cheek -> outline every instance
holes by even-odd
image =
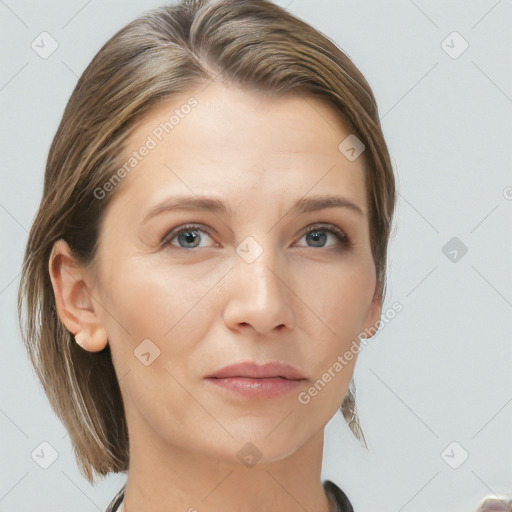
[[[316,267],[295,275],[305,275],[297,281],[297,295],[306,306],[308,322],[312,327],[308,332],[314,337],[318,337],[318,333],[323,333],[327,339],[336,340],[335,346],[340,349],[343,344],[355,337],[362,331],[371,303],[375,287],[375,278],[372,266],[363,260],[356,262],[347,260],[335,265],[327,265]],[[312,330],[313,324],[316,329]]]
[[[182,270],[133,258],[109,270],[109,294],[105,299],[112,311],[104,317],[110,328],[109,333],[114,335],[110,341],[117,374],[124,377],[120,383],[123,395],[127,401],[127,414],[134,414],[135,408],[152,424],[165,431],[169,425],[176,425],[176,417],[187,423],[190,414],[195,414],[195,405],[179,383],[192,383],[196,377],[194,366],[194,357],[202,340],[206,339],[213,317],[213,305],[208,299],[208,293],[220,278],[210,273],[198,275],[198,269],[191,265]]]
[[[108,292],[105,300],[108,313],[104,319],[118,338],[114,342],[124,346],[129,342],[132,350],[145,339],[151,339],[167,358],[177,358],[184,353],[191,352],[195,345],[194,340],[198,340],[206,333],[215,314],[211,302],[205,299],[222,276],[222,269],[214,270],[196,265],[184,265],[179,268],[157,261],[147,259],[138,258],[128,259],[116,266],[109,269]]]
[[[335,412],[343,400],[353,375],[359,351],[359,334],[363,332],[373,295],[375,284],[373,268],[370,261],[362,259],[356,260],[346,260],[335,266],[318,267],[318,271],[310,272],[307,280],[301,281],[300,296],[311,311],[305,311],[301,326],[306,330],[311,343],[306,349],[309,361],[313,364],[315,377],[311,388],[302,396],[312,414],[321,414],[327,411]]]

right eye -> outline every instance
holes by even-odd
[[[206,230],[201,228],[205,226],[194,224],[188,224],[174,229],[165,235],[161,242],[161,246],[164,247],[171,245],[180,249],[191,249],[200,248],[199,244],[203,239],[212,238]],[[172,242],[175,238],[179,246]]]

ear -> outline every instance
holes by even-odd
[[[53,246],[49,260],[49,272],[54,293],[57,312],[60,319],[68,330],[76,336],[76,341],[86,350],[93,352],[99,351],[105,348],[108,342],[106,332],[99,320],[92,295],[87,283],[87,276],[86,269],[76,261],[68,245],[64,240],[60,239]]]
[[[363,330],[365,334],[364,338],[369,338],[373,337],[378,330],[380,323],[381,316],[382,310],[382,297],[381,288],[377,283],[375,286],[374,292],[367,317],[364,325]]]

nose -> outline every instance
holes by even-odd
[[[230,329],[237,330],[253,328],[258,334],[264,336],[287,328],[292,329],[294,325],[294,314],[291,302],[294,296],[289,282],[289,275],[281,259],[280,264],[276,269],[276,259],[270,251],[264,250],[254,261],[246,260],[242,252],[236,255],[234,267],[230,273],[230,280],[227,292],[229,297],[224,312],[224,322]]]

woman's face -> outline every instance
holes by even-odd
[[[104,217],[90,286],[99,321],[106,330],[126,409],[131,447],[150,445],[161,450],[173,447],[236,462],[244,452],[254,450],[261,463],[284,458],[315,437],[339,409],[353,374],[356,355],[349,361],[344,355],[363,330],[374,325],[381,315],[371,251],[362,158],[348,160],[337,147],[350,133],[330,108],[316,99],[291,96],[272,100],[255,93],[213,84],[155,106],[137,126],[123,154],[126,176],[106,193],[115,193]],[[294,366],[303,378],[285,389],[283,378],[268,380],[262,389],[256,380],[206,379],[228,365],[249,361],[258,363],[279,362]],[[356,206],[330,206],[312,202],[327,195]],[[203,208],[197,199],[212,200]]]

